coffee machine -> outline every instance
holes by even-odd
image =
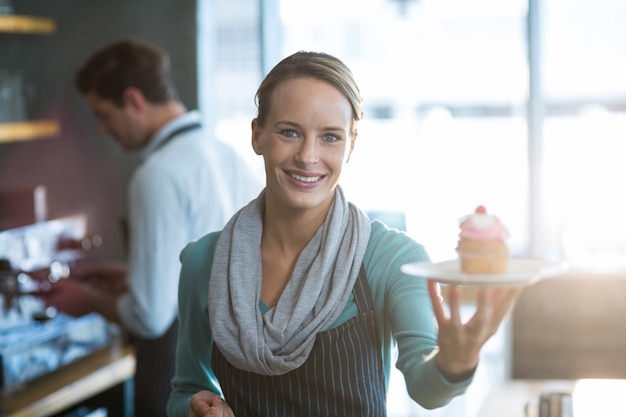
[[[60,368],[110,344],[116,329],[101,316],[94,313],[79,317],[72,317],[45,306],[38,294],[49,289],[57,280],[69,278],[72,266],[89,251],[101,245],[99,236],[87,236],[87,220],[85,215],[74,215],[51,220],[37,219],[33,223],[0,230],[0,391],[12,390],[31,380]]]

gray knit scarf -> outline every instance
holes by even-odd
[[[369,239],[371,227],[369,218],[355,206],[346,200],[341,188],[337,187],[334,200],[323,223],[299,256],[292,275],[276,306],[263,314],[259,307],[262,273],[260,248],[265,192],[242,209],[228,222],[217,241],[209,285],[209,315],[214,341],[231,364],[240,369],[264,375],[280,375],[297,368],[304,363],[312,349],[317,333],[326,330],[339,316],[345,307],[358,275]]]

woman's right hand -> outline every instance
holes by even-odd
[[[208,391],[200,391],[192,396],[190,402],[190,407],[188,415],[190,417],[235,417],[234,413],[229,406],[220,396]]]

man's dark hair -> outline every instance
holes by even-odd
[[[156,47],[130,39],[124,39],[108,46],[93,55],[78,71],[76,77],[76,85],[81,94],[87,94],[93,91],[101,98],[110,100],[118,106],[124,106],[123,92],[128,87],[134,87],[140,90],[148,101],[157,104],[163,104],[172,100],[178,100],[178,95],[170,76],[170,61],[167,53]]]

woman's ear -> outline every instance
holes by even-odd
[[[262,155],[261,145],[260,145],[259,141],[259,137],[261,133],[261,129],[259,125],[258,120],[257,118],[256,118],[252,120],[251,125],[251,141],[253,149],[257,155]]]
[[[357,131],[355,130],[350,140],[350,147],[348,151],[348,155],[346,161],[347,164],[350,160],[351,155],[353,151],[357,137]]]

